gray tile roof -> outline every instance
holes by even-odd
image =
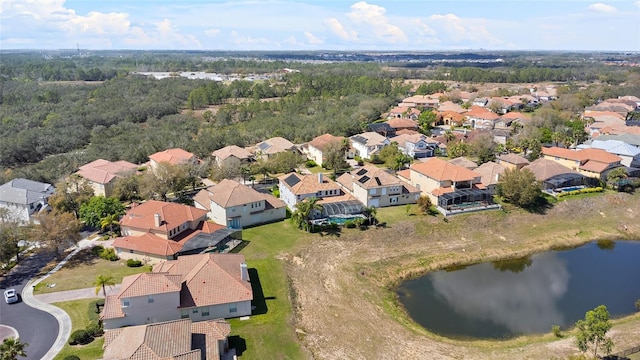
[[[43,183],[26,179],[19,178],[10,181],[0,186],[0,202],[19,204],[25,205],[35,203],[49,197],[53,192],[53,187],[51,184]]]

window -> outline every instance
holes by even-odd
[[[210,315],[209,308],[210,307],[203,307],[201,311],[202,316],[205,317],[203,316],[208,316]]]
[[[195,314],[197,314],[199,312],[198,309],[199,308],[194,308],[193,310],[192,308],[192,313]]]
[[[234,303],[229,305],[229,312],[232,313],[236,313],[237,311],[237,304]]]
[[[189,311],[187,310],[181,310],[181,317],[182,319],[187,318],[189,318]]]
[[[149,304],[154,303],[154,299],[153,295],[148,295],[147,299]]]
[[[122,300],[122,307],[129,307],[130,305],[130,300],[127,298],[123,299]]]

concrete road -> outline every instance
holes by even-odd
[[[58,334],[59,326],[55,317],[48,313],[27,306],[20,297],[20,302],[12,304],[5,304],[4,299],[0,300],[0,323],[10,326],[18,330],[20,341],[30,344],[25,348],[27,355],[26,359],[40,360],[52,346]],[[0,288],[3,290],[7,288],[14,288],[21,294],[26,283],[45,265],[52,259],[52,255],[44,252],[23,260],[4,278],[0,282]]]

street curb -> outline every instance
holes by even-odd
[[[0,338],[0,341],[2,341],[7,338],[11,338],[11,337],[15,339],[19,339],[19,334],[17,330],[13,327],[8,325],[2,324],[0,324],[0,327],[3,328],[8,329],[8,330],[13,333],[2,338]]]

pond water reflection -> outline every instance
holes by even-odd
[[[593,243],[568,251],[554,251],[535,255],[530,258],[472,265],[459,270],[434,272],[402,283],[397,290],[399,300],[413,319],[432,332],[452,337],[495,338],[507,338],[523,334],[549,332],[552,325],[571,326],[589,310],[601,304],[606,304],[612,316],[626,315],[635,312],[634,302],[640,298],[640,283],[636,280],[640,270],[640,243],[630,242],[618,242],[613,246]]]

